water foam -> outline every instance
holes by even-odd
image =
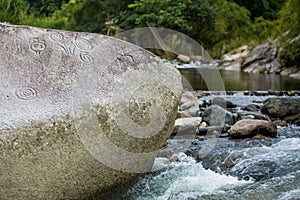
[[[243,184],[250,183],[250,181],[240,181],[235,177],[223,175],[214,172],[203,168],[201,163],[196,163],[194,159],[182,153],[178,156],[178,162],[174,162],[169,165],[169,169],[155,176],[150,176],[143,179],[128,193],[127,199],[132,199],[149,200],[156,199],[160,200],[183,199],[197,198],[205,194],[210,194],[223,191]]]

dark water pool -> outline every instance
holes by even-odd
[[[288,90],[300,90],[300,80],[298,79],[272,74],[261,74],[247,73],[239,71],[225,71],[221,70],[204,68],[204,69],[200,68],[196,69],[180,69],[179,70],[183,76],[183,84],[185,89],[194,90],[231,90],[237,91],[246,90]]]

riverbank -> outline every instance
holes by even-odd
[[[270,113],[266,114],[270,99],[295,99],[300,100],[298,91],[291,97],[286,93],[279,97],[267,91],[250,95],[248,91],[223,94],[215,92],[196,91],[184,93],[179,108],[179,114],[174,127],[173,138],[168,140],[168,144],[159,154],[154,167],[165,166],[164,170],[145,175],[128,193],[123,199],[196,199],[292,199],[299,196],[298,186],[300,182],[300,161],[298,157],[300,150],[300,127],[290,122],[275,119]],[[276,135],[266,135],[266,129],[259,129],[250,137],[232,137],[230,131],[237,123],[245,120],[259,122],[263,121],[276,128]],[[209,118],[205,116],[206,111],[213,106],[223,107],[217,109],[226,112],[225,119],[220,118],[222,111],[218,111],[216,115]],[[213,119],[217,119],[225,122],[223,127],[210,126],[209,122]],[[299,104],[293,103],[295,113],[299,113]],[[183,119],[191,119],[190,123],[177,123]],[[281,102],[281,113],[285,112]],[[228,116],[232,117],[232,121],[228,119]],[[212,123],[219,123],[216,120]]]

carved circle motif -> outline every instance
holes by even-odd
[[[38,93],[36,89],[31,87],[21,87],[17,89],[16,89],[15,93],[18,98],[24,100],[29,100],[37,98],[37,95]]]
[[[45,41],[39,41],[36,37],[33,42],[30,46],[30,47],[35,53],[39,55],[40,53],[46,49],[46,46]]]
[[[60,41],[64,39],[64,36],[62,34],[58,33],[54,33],[50,35],[50,38],[55,41]]]
[[[76,47],[84,51],[92,50],[93,48],[91,44],[87,39],[81,38],[77,38],[75,41],[75,43]]]
[[[82,62],[85,62],[83,63],[90,65],[88,64],[93,64],[94,60],[88,53],[80,53],[80,60],[81,58]]]

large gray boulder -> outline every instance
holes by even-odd
[[[152,54],[140,48],[117,39],[97,34],[69,32],[57,30],[49,30],[23,26],[15,26],[0,24],[0,99],[0,111],[1,115],[0,126],[0,199],[103,199],[107,200],[114,199],[131,185],[141,172],[146,172],[150,170],[157,153],[171,133],[174,123],[182,89],[180,74],[172,66],[162,63],[160,59]]]
[[[246,72],[261,73],[273,73],[280,72],[281,66],[278,60],[277,56],[279,52],[280,48],[280,44],[278,40],[278,39],[275,40],[266,42],[255,47],[247,56],[245,60],[242,65],[242,70]]]
[[[300,98],[298,97],[285,97],[283,98],[274,97],[266,99],[261,109],[262,113],[267,114],[272,120],[282,119],[288,122],[291,122],[300,125]]]

